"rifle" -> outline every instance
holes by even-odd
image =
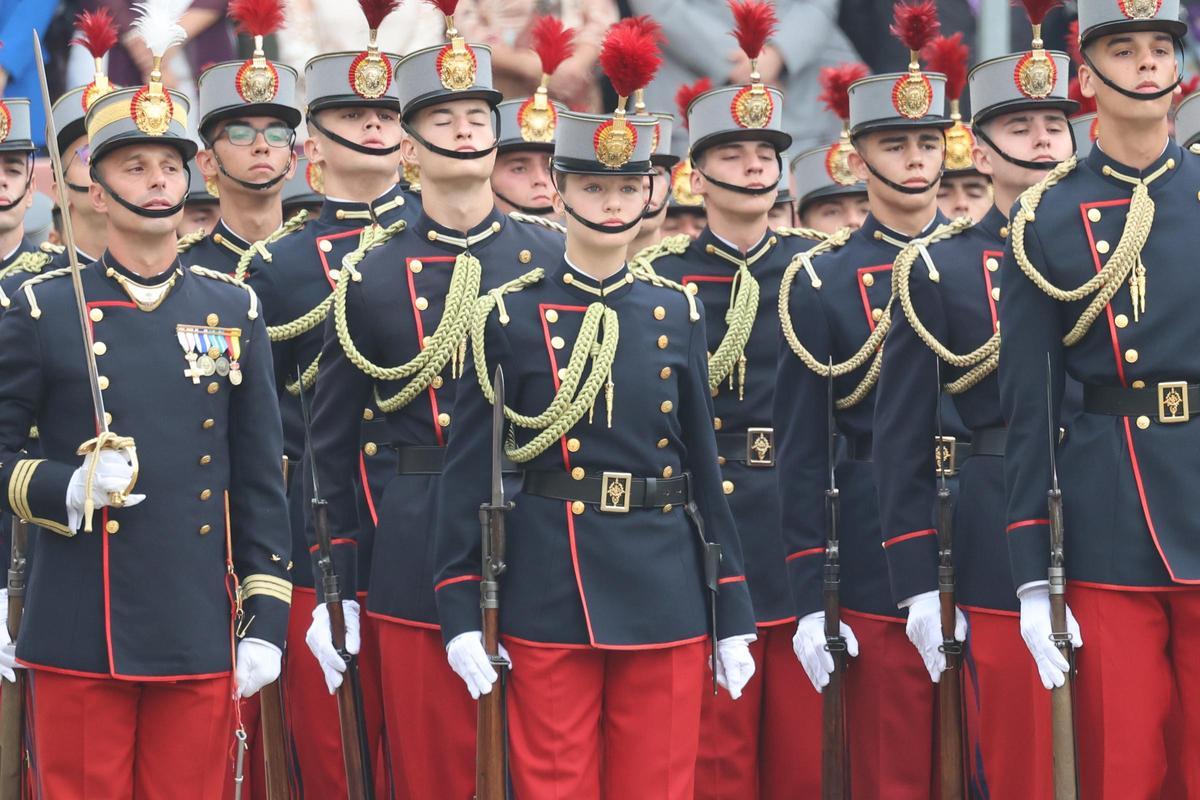
[[[506,544],[505,515],[513,506],[505,500],[502,469],[504,453],[504,379],[502,367],[497,366],[493,380],[494,394],[491,447],[491,501],[481,505],[479,511],[482,539],[482,579],[480,587],[480,601],[484,649],[498,676],[496,688],[478,699],[476,787],[476,800],[504,800],[507,796],[507,756],[505,699],[503,694],[507,663],[499,654],[499,577],[506,570],[505,555]]]
[[[304,428],[306,451],[309,455],[313,484],[312,508],[319,555],[317,565],[320,572],[321,585],[329,620],[333,645],[347,666],[342,681],[336,692],[344,766],[346,775],[349,800],[372,800],[374,793],[369,748],[366,735],[361,685],[357,661],[346,649],[346,627],[341,598],[340,581],[333,564],[331,540],[329,531],[327,502],[321,496],[314,451],[311,440],[311,419],[301,380],[299,397]],[[298,366],[296,374],[301,375],[302,371]]]
[[[940,621],[943,640],[941,648],[947,662],[938,685],[941,800],[961,800],[964,793],[964,754],[962,736],[962,667],[963,644],[956,639],[955,572],[952,555],[952,520],[951,497],[944,470],[939,459],[937,472],[939,481],[937,499],[938,585],[940,608]],[[939,448],[943,446],[941,410],[942,384],[940,359],[936,362],[938,399],[935,409],[935,421]]]
[[[827,461],[829,484],[825,492],[826,547],[823,574],[823,589],[826,648],[833,660],[834,668],[823,691],[822,786],[822,800],[844,800],[848,795],[847,733],[846,729],[844,676],[846,667],[846,641],[840,632],[840,560],[838,526],[840,507],[840,499],[835,476],[835,432],[833,374],[833,363],[830,357],[827,403],[827,424],[828,428]]]
[[[25,671],[17,669],[14,682],[4,681],[0,685],[0,797],[4,800],[17,800],[24,796],[23,741]],[[14,515],[12,525],[11,557],[8,575],[8,605],[7,626],[11,641],[17,641],[23,611],[26,582],[26,554],[28,534],[27,523]]]
[[[1046,377],[1047,384],[1048,443],[1052,478],[1052,485],[1047,494],[1050,538],[1050,560],[1048,573],[1051,626],[1051,639],[1069,664],[1063,686],[1051,690],[1052,738],[1054,795],[1056,800],[1075,800],[1078,795],[1078,776],[1076,766],[1076,745],[1073,712],[1074,651],[1067,625],[1067,610],[1065,594],[1064,529],[1062,505],[1062,494],[1057,477],[1050,357],[1047,353]]]

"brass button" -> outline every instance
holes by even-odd
[[[1147,429],[1150,425],[1150,421],[1149,416],[1138,416],[1136,420],[1136,424],[1138,428],[1143,430]]]
[[[362,415],[363,420],[370,421],[374,419],[374,411],[370,408],[365,408]]]
[[[206,322],[208,326],[217,326],[219,323],[219,319],[218,315],[214,313],[209,313],[206,318]]]
[[[1131,349],[1126,350],[1124,356],[1126,361],[1130,363],[1135,363],[1138,359],[1139,355],[1136,349],[1129,348]]]
[[[442,427],[448,427],[451,421],[450,414],[443,412],[438,414],[438,424]]]
[[[583,513],[585,508],[585,504],[580,501],[573,501],[571,506],[571,510],[574,515],[579,515]]]
[[[986,258],[985,264],[988,271],[994,272],[998,270],[999,264],[997,259],[993,257]]]
[[[105,417],[106,424],[111,426],[113,422],[113,417],[111,413],[106,411],[104,415]]]
[[[993,300],[998,301],[1000,297],[1000,287],[993,287],[991,290],[991,295]]]
[[[665,479],[671,478],[673,474],[673,468],[670,466],[666,466],[662,471],[662,477]]]
[[[327,253],[331,252],[333,248],[331,241],[327,240],[320,240],[318,246],[321,251]]]
[[[546,320],[550,323],[557,323],[559,316],[557,310],[553,309],[548,309],[545,313]]]
[[[711,254],[715,252],[715,247],[711,243],[706,245],[705,250],[706,254]]]
[[[422,346],[423,348],[428,347],[431,343],[431,336],[424,336],[421,341]]]
[[[340,279],[341,275],[341,271],[338,269],[330,269],[328,273],[329,278],[332,282],[336,284]]]
[[[662,507],[662,513],[670,513],[673,509],[673,504],[667,504]]]
[[[574,480],[582,480],[585,476],[585,470],[581,467],[576,467],[571,470],[571,475]]]
[[[1098,208],[1092,208],[1087,211],[1087,216],[1090,222],[1099,222],[1101,218],[1102,214]]]
[[[726,461],[725,457],[719,455],[717,461],[719,466],[725,466],[726,462]]]
[[[688,282],[685,287],[686,291],[690,294],[695,295],[698,293],[698,285],[694,282]]]
[[[1108,242],[1104,240],[1100,240],[1096,242],[1095,247],[1096,252],[1100,254],[1105,254],[1109,252],[1110,246]]]
[[[106,522],[105,527],[106,532],[110,534],[115,534],[120,530],[120,525],[118,521],[114,520],[110,520]]]
[[[437,231],[431,230],[426,233],[428,241],[437,241],[438,237]]]
[[[429,305],[427,298],[423,297],[418,297],[415,302],[416,308],[421,311],[427,310]]]
[[[861,281],[864,286],[869,287],[873,286],[874,282],[874,277],[871,273],[867,273],[862,276]]]
[[[551,339],[552,347],[557,350],[562,349],[565,345],[565,341],[561,336],[556,336]]]
[[[202,423],[202,427],[205,431],[213,428],[215,424],[214,418],[207,418]]]
[[[565,380],[567,373],[567,369],[565,367],[557,369],[557,376],[560,381]]]
[[[581,446],[580,440],[576,438],[570,438],[567,443],[567,447],[568,451],[573,453],[578,452]]]
[[[105,376],[101,375],[102,376],[98,376],[98,385],[101,390],[105,390],[109,388],[110,383],[109,379]]]
[[[207,392],[210,394],[216,394],[219,390],[219,383],[214,381],[210,383],[207,387]]]
[[[710,388],[710,395],[714,398],[718,397],[720,390],[719,386],[714,386]]]
[[[100,322],[104,317],[104,313],[102,309],[98,308],[92,308],[89,312],[90,319],[94,322]]]
[[[205,489],[200,493],[199,497],[201,501],[206,501],[210,499],[212,495],[212,491],[209,489]]]
[[[1114,318],[1115,325],[1119,328],[1123,328],[1127,327],[1129,321],[1127,316],[1124,314],[1117,314]]]
[[[673,409],[673,403],[667,399],[660,404],[660,409],[662,413],[670,413]]]
[[[207,454],[202,456],[199,460],[199,465],[207,465],[211,463],[212,459],[211,455]]]
[[[1134,380],[1131,385],[1132,388],[1137,389],[1144,389],[1146,385],[1144,380]]]
[[[444,379],[439,375],[433,378],[430,385],[436,390],[441,388],[444,384]]]
[[[93,343],[93,353],[97,356],[103,356],[107,351],[107,347],[105,343],[101,341],[98,341]]]
[[[423,268],[423,264],[420,260],[414,259],[409,262],[409,268],[412,273],[416,274],[421,272]]]
[[[653,311],[654,318],[657,320],[662,320],[665,318],[666,312],[665,308],[662,306],[656,306]]]
[[[872,308],[871,313],[872,319],[877,322],[882,318],[883,313],[882,309],[878,308]]]
[[[720,417],[714,417],[714,430],[718,430],[718,431],[722,429],[723,423]]]
[[[662,380],[666,380],[671,377],[672,371],[670,367],[663,367],[660,371],[659,375]]]
[[[657,449],[664,449],[668,446],[669,442],[668,438],[661,438],[657,443]]]
[[[210,524],[204,524],[199,528],[199,532],[201,535],[205,535],[211,532],[212,528]]]
[[[524,249],[519,252],[518,257],[519,261],[523,264],[529,264],[532,258],[532,254],[531,251],[527,249]]]
[[[373,442],[369,442],[364,445],[363,449],[366,455],[371,456],[375,456],[378,451],[378,445]]]
[[[731,495],[734,491],[735,487],[733,482],[728,480],[724,480],[722,484],[723,491],[727,495]]]
[[[657,345],[659,349],[666,349],[669,343],[669,338],[665,335],[661,335],[657,341]]]

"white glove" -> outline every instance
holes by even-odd
[[[749,650],[749,644],[758,638],[754,633],[729,637],[721,640],[717,644],[719,657],[714,665],[710,656],[710,669],[715,670],[716,682],[727,690],[733,700],[739,699],[745,686],[753,676],[756,670],[755,662]]]
[[[306,634],[305,642],[321,667],[328,691],[332,695],[341,684],[346,667],[346,663],[334,647],[327,606],[322,602],[317,604],[312,613],[312,622]],[[342,600],[343,613],[346,626],[345,647],[348,654],[355,655],[359,652],[361,642],[360,635],[360,608],[358,602],[353,600]]]
[[[15,682],[16,675],[15,670],[24,668],[16,663],[15,644],[10,637],[7,625],[8,597],[6,588],[0,588],[0,677],[10,682]]]
[[[466,684],[473,699],[477,700],[481,695],[489,694],[498,678],[498,674],[492,665],[483,645],[483,635],[481,631],[470,631],[458,635],[449,642],[446,648],[448,661],[452,669]],[[508,669],[512,670],[512,660],[501,643],[498,647],[500,657],[508,662]]]
[[[239,697],[245,698],[254,695],[266,685],[279,678],[281,671],[282,650],[275,645],[258,638],[246,638],[239,642],[236,651],[236,667],[235,676]]]
[[[825,623],[824,611],[809,613],[799,621],[793,640],[793,649],[815,689],[820,693],[829,682],[829,677],[834,669],[834,659],[826,648]],[[840,635],[846,640],[847,654],[852,657],[857,657],[859,650],[859,645],[851,628],[842,620],[839,629]]]
[[[106,449],[100,451],[99,463],[95,471],[92,488],[92,498],[95,510],[109,505],[109,494],[123,492],[130,483],[133,474],[132,465],[117,451]],[[96,454],[90,451],[85,457],[83,464],[73,473],[69,482],[66,497],[66,506],[69,530],[78,530],[83,521],[87,472]],[[124,507],[130,507],[136,505],[146,498],[144,494],[130,494],[125,498]]]
[[[1018,591],[1021,634],[1037,666],[1042,683],[1047,690],[1063,686],[1065,682],[1065,674],[1069,669],[1069,663],[1051,639],[1051,629],[1049,587],[1046,583],[1035,583],[1023,586]],[[1079,648],[1083,646],[1080,628],[1068,606],[1066,611],[1067,627],[1074,648]]]
[[[938,683],[946,665],[945,653],[940,650],[944,642],[941,626],[941,611],[939,593],[935,589],[914,596],[900,603],[901,608],[908,607],[906,631],[908,638],[920,653],[933,683]],[[956,607],[954,638],[960,642],[965,642],[967,634],[967,622],[961,610]]]

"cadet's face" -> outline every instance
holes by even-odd
[[[773,146],[764,142],[732,142],[711,147],[700,154],[699,168],[692,172],[692,192],[703,196],[707,207],[748,216],[760,215],[769,212],[775,201],[775,193],[756,195],[746,195],[718,187],[704,178],[702,171],[718,181],[753,189],[777,185],[780,176],[778,158]]]
[[[101,176],[112,190],[128,202],[148,210],[160,210],[172,207],[183,197],[187,189],[187,178],[183,161],[178,150],[168,145],[148,145],[140,144],[118,148],[105,155],[99,167]],[[158,219],[142,217],[125,208],[111,198],[108,193],[97,184],[93,184],[89,195],[94,209],[99,213],[107,214],[111,223],[118,229],[145,234],[160,233],[175,230],[181,221],[182,211],[169,217]]]
[[[585,219],[603,226],[615,228],[637,219],[642,213],[648,198],[642,176],[614,175],[572,175],[559,177],[558,184],[562,194],[556,201],[556,210],[561,211],[563,202]],[[635,225],[627,231],[607,233],[592,230],[568,215],[568,237],[580,241],[586,246],[602,248],[626,246],[636,238],[640,226]]]
[[[217,123],[210,135],[211,147],[197,154],[196,162],[206,178],[215,178],[222,191],[247,191],[221,174],[215,155],[230,175],[241,180],[257,184],[269,181],[284,173],[289,178],[294,169],[293,146],[295,133],[281,120],[263,115],[228,120]],[[283,180],[271,187],[273,192],[282,191]]]
[[[808,205],[801,216],[801,225],[827,234],[831,234],[845,227],[855,230],[861,227],[869,211],[869,205],[865,194],[859,195],[835,197],[813,202]]]
[[[0,153],[0,204],[6,205],[17,200],[29,185],[30,191],[26,192],[23,199],[13,208],[7,211],[0,212],[0,236],[23,226],[25,215],[33,200],[32,186],[28,184],[32,165],[31,160],[25,153]]]
[[[795,223],[795,215],[794,206],[789,202],[774,204],[768,214],[768,225],[773,229],[784,227],[792,227]]]
[[[357,107],[327,108],[317,113],[320,123],[333,133],[359,145],[380,149],[395,147],[403,136],[398,112],[381,108]],[[400,162],[399,150],[383,156],[360,153],[336,143],[327,138],[314,127],[310,131],[310,137],[305,143],[305,152],[311,162],[319,165],[326,175],[342,176],[367,175],[373,178],[395,174]]]
[[[1001,151],[1014,158],[1031,162],[1051,163],[1063,161],[1073,153],[1073,145],[1068,120],[1063,112],[1051,110],[1021,111],[1003,115],[986,123],[986,133]],[[984,174],[1005,185],[1014,185],[1027,188],[1043,178],[1046,172],[1023,168],[1008,162],[982,142],[978,142],[973,153],[976,166]]]
[[[971,175],[958,177],[944,177],[939,185],[937,197],[939,209],[947,216],[952,218],[967,216],[976,221],[983,218],[992,205],[992,196],[988,179],[978,176]]]
[[[518,210],[507,202],[530,208],[551,207],[555,192],[551,181],[548,154],[541,152],[519,151],[500,154],[496,157],[495,169],[490,177],[498,208],[505,213]]]
[[[64,176],[68,184],[84,187],[89,187],[91,183],[88,165],[89,152],[88,147],[88,141],[86,135],[82,135],[68,145],[61,155],[64,160]],[[68,201],[73,199],[69,194]],[[72,191],[68,186],[68,191]]]
[[[219,206],[218,202],[205,201],[203,202],[189,203],[185,205],[182,219],[177,228],[177,235],[182,237],[199,230],[212,231],[220,216]]]
[[[676,210],[667,213],[660,230],[662,237],[685,234],[694,240],[700,236],[706,224],[706,217],[703,211],[681,210]]]
[[[1177,65],[1174,40],[1167,34],[1153,31],[1143,31],[1131,33],[1119,33],[1101,37],[1088,45],[1087,52],[1098,70],[1117,85],[1135,93],[1150,94],[1163,90],[1174,82],[1177,76]],[[1154,100],[1136,100],[1125,96],[1103,84],[1086,64],[1079,67],[1080,89],[1084,97],[1095,97],[1104,115],[1133,120],[1165,119],[1172,101],[1171,93]]]
[[[491,107],[484,100],[453,100],[420,110],[412,117],[411,126],[430,144],[447,150],[459,152],[479,152],[492,146],[495,140]],[[479,158],[457,159],[436,154],[411,138],[406,138],[404,146],[406,158],[410,157],[419,165],[423,182],[469,177],[486,178],[490,176],[496,163],[495,152]]]
[[[650,198],[651,209],[659,209],[664,206],[670,189],[671,181],[670,172],[667,168],[655,165],[653,178],[647,177],[644,182],[651,191]]]

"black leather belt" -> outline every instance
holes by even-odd
[[[775,444],[773,427],[755,427],[739,432],[724,432],[716,434],[718,454],[726,462],[739,462],[751,467],[768,468],[775,466]]]
[[[1162,382],[1139,389],[1112,386],[1084,385],[1084,410],[1091,413],[1119,416],[1144,416],[1151,417],[1164,424],[1186,422],[1190,420],[1190,410],[1193,406],[1200,409],[1200,386],[1180,381]]]
[[[859,436],[848,436],[844,437],[846,448],[846,457],[851,460],[869,462],[872,460],[872,456],[873,438],[871,434]]]
[[[446,447],[442,446],[394,445],[386,445],[397,453],[397,474],[406,475],[434,475],[443,473]],[[504,457],[502,464],[502,472],[506,474],[513,474],[521,471],[514,462]]]
[[[972,455],[1004,457],[1008,430],[1002,426],[972,430],[970,442],[962,441],[952,436],[934,437],[935,474],[949,477],[957,474],[960,465]]]
[[[639,478],[623,472],[605,472],[597,476],[586,476],[576,481],[570,473],[554,471],[525,471],[523,490],[532,495],[572,502],[576,501],[595,506],[602,512],[626,513],[632,509],[647,509],[660,508],[670,505],[686,505],[691,498],[689,473],[673,478]]]

